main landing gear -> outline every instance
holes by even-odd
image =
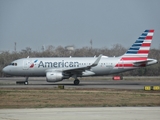
[[[74,81],[74,85],[79,85],[80,82],[79,79],[75,79]]]

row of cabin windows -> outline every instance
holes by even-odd
[[[79,63],[79,65],[90,65],[92,63]]]
[[[79,63],[79,65],[91,65],[91,63]],[[112,63],[100,63],[98,64],[105,65],[109,65],[107,64],[112,65]]]
[[[79,63],[79,65],[91,65],[91,63]],[[17,66],[17,63],[11,63],[8,65]],[[106,63],[100,63],[98,64],[104,65],[108,64]],[[112,64],[112,63],[111,62],[111,64]]]

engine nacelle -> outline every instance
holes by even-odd
[[[58,72],[54,71],[55,72],[47,72],[46,74],[46,78],[47,82],[55,82],[62,81],[63,80],[63,76],[62,72]]]

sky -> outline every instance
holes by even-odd
[[[60,46],[64,47],[70,45],[74,45],[77,49],[86,46],[90,46],[90,42],[92,39],[92,48],[111,48],[115,44],[120,44],[126,48],[129,48],[141,34],[145,29],[154,29],[155,31],[153,39],[151,48],[160,48],[160,40],[159,42],[160,34],[160,6],[160,0],[99,0],[0,0],[0,51],[14,51],[14,46],[16,41],[16,50],[19,51],[28,47],[32,48],[32,50],[39,51],[41,50],[42,46],[47,46],[51,45],[55,47]]]

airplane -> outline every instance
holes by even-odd
[[[74,85],[78,85],[81,81],[77,78],[79,77],[96,76],[101,76],[120,73],[122,72],[152,65],[157,63],[157,60],[155,59],[148,58],[149,51],[151,46],[152,38],[154,33],[154,29],[149,29],[151,30],[145,30],[141,35],[127,51],[126,53],[121,56],[117,57],[111,57],[100,55],[97,57],[57,57],[35,58],[28,58],[30,57],[19,59],[14,61],[10,64],[8,66],[4,67],[2,71],[7,74],[14,76],[23,76],[26,78],[24,82],[24,84],[28,85],[28,78],[37,76],[37,77],[41,76],[45,76],[47,82],[58,82],[71,77],[75,79],[74,81]]]

